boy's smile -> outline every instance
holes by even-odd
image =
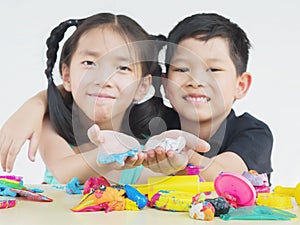
[[[185,96],[184,97],[185,100],[194,104],[201,104],[208,103],[210,100],[210,98],[204,95],[199,94],[195,94],[191,93],[192,94],[189,94]]]

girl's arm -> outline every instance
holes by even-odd
[[[130,136],[114,131],[108,130],[100,131],[97,125],[89,129],[88,135],[94,144],[90,143],[72,149],[68,143],[63,138],[59,136],[53,128],[48,118],[45,118],[44,120],[39,150],[42,158],[48,169],[57,180],[61,183],[68,183],[72,178],[77,177],[82,184],[90,177],[104,176],[110,183],[118,183],[123,169],[132,168],[141,165],[143,158],[143,153],[137,155],[133,157],[128,157],[125,160],[124,165],[122,166],[115,162],[107,164],[99,164],[97,161],[99,154],[115,154],[122,153],[133,147],[139,146],[139,142]],[[158,175],[144,168],[137,183],[147,182],[147,177]]]
[[[125,134],[116,131],[100,130],[99,126],[93,125],[88,131],[88,136],[92,143],[96,146],[98,146],[98,152],[106,153],[119,153],[126,152],[128,149],[138,147],[136,148],[140,149],[140,143],[134,138]],[[130,169],[141,165],[145,159],[146,155],[144,152],[140,151],[135,156],[131,157],[127,157],[124,161],[124,165],[122,166],[114,164],[108,166],[112,169],[116,169],[121,170],[126,169]],[[148,168],[143,167],[141,173],[136,181],[136,183],[144,184],[148,182],[148,176],[159,176],[166,175],[161,173],[157,173]],[[119,181],[115,181],[116,183]]]
[[[77,177],[82,184],[90,177],[95,177],[101,175],[105,175],[101,174],[109,171],[98,171],[96,160],[97,156],[97,150],[93,150],[82,152],[81,153],[79,148],[72,149],[70,145],[60,136],[56,132],[53,128],[48,118],[44,118],[43,127],[41,134],[40,144],[39,148],[40,154],[45,164],[48,169],[57,180],[61,183],[68,183],[72,178]]]

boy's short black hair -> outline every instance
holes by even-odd
[[[168,41],[170,44],[167,49],[166,56],[167,72],[169,67],[168,65],[171,61],[176,47],[177,46],[173,44],[177,44],[183,40],[192,37],[196,38],[202,41],[207,41],[213,38],[218,37],[224,38],[228,43],[230,56],[235,66],[238,75],[240,75],[247,70],[247,66],[249,54],[249,50],[251,46],[250,42],[245,32],[236,24],[232,22],[228,19],[220,15],[213,13],[202,13],[193,15],[186,18],[177,24],[170,32],[168,36]]]

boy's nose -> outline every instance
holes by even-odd
[[[196,72],[190,76],[187,82],[187,86],[189,86],[195,88],[207,86],[208,83],[210,78],[209,77],[207,73],[208,72],[203,71],[200,71]]]
[[[187,86],[195,88],[203,87],[207,85],[207,79],[202,75],[198,76],[194,76],[196,77],[192,76],[190,77],[187,82]]]
[[[195,88],[197,88],[205,85],[203,83],[196,80],[192,78],[193,79],[189,79],[188,83],[187,81],[187,86]]]

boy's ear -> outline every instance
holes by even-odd
[[[237,82],[237,86],[236,90],[235,99],[240,99],[244,97],[247,93],[251,85],[252,81],[252,77],[250,73],[246,72],[243,73],[243,74],[239,76]]]
[[[62,67],[62,75],[63,85],[66,91],[71,92],[71,84],[70,71],[69,67],[65,64],[63,64]]]
[[[144,98],[148,92],[149,89],[152,83],[152,78],[151,74],[149,74],[147,75],[141,79],[140,83],[135,95],[134,100],[134,101],[138,101]]]

